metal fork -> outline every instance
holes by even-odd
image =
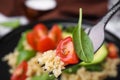
[[[100,48],[104,41],[105,37],[105,28],[107,24],[117,11],[120,10],[120,0],[109,10],[109,12],[100,20],[102,21],[99,21],[96,25],[91,28],[87,28],[85,31],[89,36],[93,44],[94,49],[94,53]]]

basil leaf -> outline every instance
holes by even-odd
[[[94,53],[93,48],[92,42],[91,41],[89,37],[84,31],[81,26],[82,20],[82,9],[80,9],[80,13],[79,16],[80,14],[78,25],[75,29],[73,33],[73,39],[75,50],[79,58],[85,62],[91,62],[93,59],[94,54],[92,53]]]

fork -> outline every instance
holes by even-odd
[[[91,28],[87,28],[85,31],[89,36],[93,44],[94,52],[94,53],[100,48],[104,41],[105,37],[105,28],[107,24],[118,10],[120,10],[120,0],[109,10],[109,11],[96,25]]]

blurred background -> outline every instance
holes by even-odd
[[[21,25],[25,25],[33,22],[39,20],[41,21],[55,19],[78,19],[79,12],[78,12],[80,7],[81,8],[83,9],[83,19],[88,21],[93,24],[96,24],[107,12],[118,0],[0,0],[0,37],[1,37],[8,33],[12,30],[16,28]],[[106,29],[110,31],[114,34],[120,38],[120,11],[119,11],[110,22],[107,26],[107,28]]]

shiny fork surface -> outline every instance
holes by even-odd
[[[94,53],[100,48],[104,41],[105,33],[104,35],[105,28],[107,24],[117,11],[120,10],[120,1],[118,1],[109,11],[101,20],[101,21],[96,24],[96,25],[91,28],[86,29],[85,31],[89,36],[93,44],[94,49]]]

